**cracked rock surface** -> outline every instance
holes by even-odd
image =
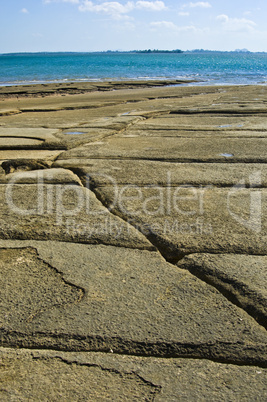
[[[8,316],[2,324],[2,340],[26,347],[55,348],[57,344],[62,349],[67,350],[110,351],[120,353],[150,356],[182,356],[203,357],[208,354],[215,359],[222,361],[265,364],[267,336],[265,330],[259,326],[243,311],[230,303],[215,289],[188,273],[165,262],[157,252],[142,251],[104,246],[93,246],[48,242],[18,242],[1,242],[4,247],[22,247],[2,251],[3,259],[10,258],[10,262],[2,261],[7,271],[3,273],[7,287],[7,292],[10,296],[12,287],[19,288],[14,279],[16,270],[21,270],[16,279],[24,289],[19,291],[19,301],[8,298],[4,302],[4,314]],[[45,281],[45,289],[38,285],[40,274],[52,278]],[[54,279],[50,272],[51,268],[63,275],[62,281]],[[29,250],[30,245],[37,249],[38,260],[34,261]],[[27,310],[30,299],[36,312]],[[17,319],[13,311],[18,304],[23,311],[17,311]],[[37,266],[31,274],[27,270],[28,266]],[[44,306],[38,304],[41,298],[47,299]],[[73,297],[68,296],[67,286]],[[9,263],[13,267],[14,271],[9,268]],[[25,283],[21,280],[20,276],[24,277]]]
[[[267,396],[266,272],[267,268],[266,204],[266,151],[267,103],[265,86],[211,87],[167,87],[179,82],[138,82],[56,84],[0,88],[0,275],[2,285],[0,291],[0,346],[1,400],[144,401],[205,400],[265,400]]]
[[[3,372],[2,400],[8,401],[14,398],[25,400],[59,400],[70,399],[74,401],[86,400],[91,401],[116,400],[123,401],[150,401],[199,400],[203,399],[228,401],[237,397],[245,401],[266,399],[266,381],[267,371],[258,367],[227,365],[206,360],[147,358],[98,353],[75,353],[18,349],[1,348],[0,353]]]

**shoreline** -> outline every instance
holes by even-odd
[[[134,81],[128,80],[126,81],[113,81],[83,82],[53,83],[33,84],[13,85],[0,87],[0,98],[20,97],[28,97],[56,95],[70,95],[88,93],[101,91],[101,92],[125,89],[159,88],[164,87],[177,86],[187,84],[199,83],[199,81],[193,80],[142,80]]]
[[[30,84],[16,85],[0,86],[0,99],[5,99],[23,97],[21,98],[36,97],[43,97],[59,95],[63,96],[70,95],[77,95],[95,92],[107,92],[120,90],[145,89],[180,87],[200,87],[202,88],[207,87],[211,88],[214,87],[218,88],[243,87],[265,87],[267,84],[215,84],[211,85],[203,82],[204,81],[188,80],[140,80],[134,81],[128,80],[126,81],[113,81],[83,82],[72,82],[64,83],[60,82],[56,83]]]

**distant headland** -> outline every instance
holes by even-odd
[[[171,50],[164,50],[152,49],[154,50],[149,49],[147,50],[136,50],[133,52],[138,53],[149,53],[147,54],[154,53],[183,53],[183,51],[179,49]]]
[[[73,55],[80,54],[78,55],[97,54],[183,54],[181,53],[189,54],[196,53],[209,54],[224,53],[229,54],[233,53],[248,54],[267,54],[264,51],[260,52],[253,52],[246,49],[239,49],[227,51],[225,50],[216,50],[200,49],[186,50],[176,49],[172,50],[152,49],[147,49],[143,50],[115,50],[85,51],[81,52],[69,51],[51,51],[29,52],[20,52],[4,53],[0,53],[0,56],[25,56],[30,55],[30,56],[34,55],[38,56],[47,55]]]

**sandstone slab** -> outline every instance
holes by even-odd
[[[0,128],[0,149],[37,149],[41,148],[56,149],[64,149],[64,147],[60,144],[59,140],[55,137],[56,130],[52,130],[40,128]]]
[[[0,123],[6,127],[13,128],[19,127],[24,128],[40,128],[44,127],[47,129],[68,129],[76,126],[80,126],[92,128],[120,129],[124,128],[129,124],[142,120],[142,116],[127,116],[130,106],[118,104],[112,106],[108,106],[90,109],[76,108],[69,110],[35,111],[28,111],[12,116],[2,116]],[[126,114],[125,116],[119,116],[124,109]],[[133,108],[131,105],[130,112]]]
[[[231,163],[179,163],[159,161],[140,160],[136,162],[129,160],[87,159],[70,159],[68,160],[58,160],[53,163],[53,167],[71,169],[78,171],[80,176],[92,183],[92,185],[97,187],[114,185],[114,187],[124,185],[147,186],[156,185],[164,187],[171,187],[180,185],[229,187],[244,183],[248,187],[256,186],[267,187],[267,164]],[[260,176],[260,182],[256,180],[256,175]]]
[[[263,115],[254,115],[252,114],[248,116],[238,115],[224,115],[219,113],[212,115],[208,113],[203,115],[196,112],[192,114],[186,114],[184,110],[184,114],[174,115],[164,115],[140,122],[136,125],[136,128],[149,130],[158,129],[181,129],[208,130],[224,131],[233,130],[254,130],[254,131],[266,129],[267,116]]]
[[[74,148],[82,145],[88,143],[99,140],[117,133],[117,131],[113,129],[100,128],[80,127],[72,127],[72,128],[59,132],[56,136],[60,141],[63,146],[68,149]]]
[[[63,151],[57,150],[28,150],[22,149],[20,150],[0,150],[0,160],[1,162],[9,160],[20,159],[37,160],[35,159],[41,160],[41,159],[51,164],[61,153]]]
[[[152,140],[148,137],[140,137],[134,138],[128,137],[124,138],[116,137],[89,144],[61,154],[58,159],[63,160],[76,158],[85,159],[107,158],[112,159],[120,159],[157,160],[183,162],[229,162],[264,163],[267,161],[267,138],[257,138],[253,139],[249,138],[204,138],[175,138],[169,137],[164,139],[156,137]]]
[[[57,132],[57,130],[48,129],[40,128],[12,128],[0,127],[0,138],[5,137],[23,138],[36,139],[43,141],[52,142],[57,142],[57,137],[56,139],[55,135]]]
[[[137,125],[132,128],[130,128],[125,132],[119,135],[124,138],[129,137],[135,138],[138,137],[149,137],[154,139],[154,137],[164,138],[168,137],[183,138],[204,138],[208,137],[233,138],[266,138],[266,135],[264,131],[248,130],[222,130],[223,129],[205,130],[200,128],[198,129],[191,126],[191,129],[180,129],[170,128],[162,129],[152,128],[146,129],[146,127],[139,129]]]
[[[67,111],[63,110],[47,112],[48,111],[40,112],[27,112],[21,113],[17,115],[11,116],[5,116],[1,117],[1,123],[7,127],[14,128],[20,127],[21,128],[38,128],[45,127],[49,129],[64,129],[84,123],[90,121],[90,118],[93,113],[89,111],[80,109],[76,110]]]
[[[5,185],[0,185],[0,202],[1,206],[0,231],[0,239],[28,239],[69,241],[96,244],[111,244],[123,247],[151,248],[151,244],[141,233],[118,217],[111,214],[96,198],[93,192],[81,186],[76,177],[76,185],[70,184],[46,184],[44,179],[34,184],[17,184],[19,179],[16,175]],[[40,172],[38,178],[43,178]]]
[[[18,109],[10,108],[4,107],[6,108],[1,108],[0,111],[0,116],[8,116],[20,113],[20,110]]]
[[[117,400],[122,401],[150,401],[201,400],[226,401],[239,399],[243,401],[260,400],[265,400],[267,395],[266,384],[266,369],[246,366],[237,366],[230,364],[221,364],[206,360],[146,358],[139,357],[97,353],[74,353],[23,349],[19,350],[0,348],[2,383],[0,394],[3,401],[9,401],[13,399],[42,400],[58,400],[63,399],[95,401]]]
[[[96,246],[57,242],[32,242],[1,241],[1,274],[4,285],[1,290],[2,308],[1,338],[3,346],[13,346],[60,349],[71,351],[100,351],[148,356],[177,357],[181,356],[205,358],[231,362],[266,365],[267,336],[266,331],[247,314],[224,298],[217,290],[196,278],[186,271],[165,262],[157,252],[125,249],[120,247]],[[14,291],[17,297],[11,297]]]
[[[88,363],[78,363],[71,359],[67,360],[64,355],[55,356],[52,351],[52,355],[35,352],[31,355],[28,351],[19,351],[16,353],[12,350],[7,349],[8,353],[3,349],[0,353],[1,356],[2,376],[0,395],[2,401],[9,401],[15,399],[32,401],[37,400],[41,400],[102,401],[114,400],[119,401],[131,401],[135,400],[148,401],[153,401],[159,392],[161,387],[148,382],[135,373],[124,370],[115,370],[110,364],[110,368],[105,368],[100,365],[92,363],[87,359]]]
[[[229,253],[267,255],[266,219],[267,215],[267,193],[265,188],[245,188],[244,183],[231,188],[215,188],[208,186],[176,186],[172,187],[154,186],[111,186],[95,188],[95,191],[106,207],[137,228],[149,238],[159,249],[167,259],[176,260],[185,254],[196,253]]]
[[[86,127],[91,128],[104,128],[116,130],[118,131],[126,128],[144,119],[140,116],[128,116],[127,112],[122,115],[114,117],[110,116],[111,117],[107,116],[97,119],[93,119],[89,122],[86,124],[81,125],[82,128]],[[121,104],[119,108],[121,109]]]
[[[82,186],[81,182],[77,175],[75,175],[72,171],[65,169],[55,169],[51,168],[51,169],[36,170],[24,171],[20,171],[13,173],[8,174],[4,176],[0,176],[0,183],[26,184],[49,184],[53,185],[57,184],[62,185],[78,185]]]
[[[0,151],[0,160],[7,162],[0,169],[0,297],[1,375],[0,400],[156,400],[160,401],[193,400],[266,400],[266,294],[265,290],[266,230],[266,86],[144,88],[154,83],[104,83],[73,83],[1,88],[0,141],[5,150]],[[61,152],[60,147],[74,150],[64,153],[50,168]],[[175,264],[169,264],[156,250],[156,246],[164,257]],[[44,150],[48,145],[57,151]]]
[[[267,256],[233,255],[192,254],[186,257],[178,263],[178,267],[187,269],[194,274],[203,279],[207,282],[211,283],[223,292],[231,299],[249,313],[260,322],[263,326],[267,327]]]

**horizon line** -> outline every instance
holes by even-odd
[[[159,52],[174,53],[180,51],[183,53],[190,53],[197,52],[201,53],[208,52],[233,53],[267,53],[266,51],[251,51],[247,49],[226,50],[222,50],[216,49],[217,50],[203,49],[193,49],[189,50],[173,49],[172,50],[166,49],[135,49],[133,50],[111,50],[79,51],[28,51],[6,52],[0,52],[0,55],[33,54],[54,54],[58,53],[65,54],[78,54],[101,53],[136,53],[140,52],[155,53]]]

